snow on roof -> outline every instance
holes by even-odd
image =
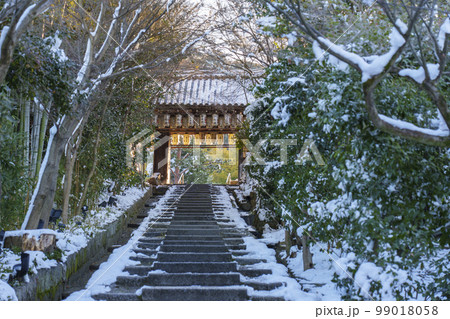
[[[234,106],[246,106],[255,100],[249,88],[250,84],[249,80],[218,76],[210,77],[195,77],[181,80],[174,83],[167,91],[164,97],[161,98],[155,103],[161,105],[174,105],[211,106],[223,105]]]

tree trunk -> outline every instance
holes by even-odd
[[[69,217],[69,211],[70,197],[72,186],[73,175],[74,167],[77,157],[78,150],[81,143],[82,138],[82,134],[84,127],[85,121],[83,121],[76,135],[79,137],[76,140],[75,145],[72,143],[68,143],[66,154],[65,163],[65,176],[63,190],[63,198],[62,219],[63,223],[67,224]],[[72,142],[75,138],[75,135],[72,140]]]
[[[92,166],[90,170],[86,181],[84,185],[81,198],[77,206],[75,215],[79,215],[81,213],[81,209],[85,202],[87,197],[87,193],[88,193],[91,180],[95,172],[97,166],[98,158],[98,149],[100,144],[100,140],[101,132],[103,126],[104,118],[108,104],[109,104],[109,99],[108,100],[106,104],[105,102],[101,115],[101,117],[99,125],[96,136],[96,141],[95,141]]]
[[[312,254],[311,253],[309,247],[309,238],[307,235],[303,235],[301,239],[302,239],[302,246],[304,271],[313,268]]]
[[[46,111],[44,109],[42,116],[40,126],[39,141],[38,146],[38,150],[36,163],[36,167],[35,178],[37,178],[40,170],[42,158],[45,135],[47,127],[48,121],[48,116]]]
[[[26,100],[24,104],[24,156],[24,162],[25,166],[29,169],[30,165],[30,101]]]
[[[285,239],[286,257],[288,258],[290,257],[290,253],[292,246],[292,241],[291,237],[290,232],[289,230],[285,230]]]
[[[40,108],[38,103],[34,103],[33,118],[33,124],[31,146],[31,156],[30,177],[34,178],[36,174],[37,162],[39,146],[40,129],[42,113],[43,113],[41,109]]]
[[[60,161],[65,149],[66,144],[73,133],[81,118],[81,112],[75,112],[72,117],[66,116],[58,128],[56,126],[52,127],[46,153],[39,175],[38,181],[23,224],[21,229],[36,229],[40,218],[44,221],[44,227],[48,226],[49,217],[52,208],[57,186],[57,181]]]

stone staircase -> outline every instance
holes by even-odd
[[[280,282],[258,282],[258,276],[273,273],[270,269],[254,268],[250,265],[264,263],[264,259],[246,258],[246,246],[242,238],[250,234],[243,229],[239,229],[230,224],[230,220],[224,216],[223,208],[213,200],[214,187],[207,185],[178,186],[174,194],[167,202],[168,208],[157,218],[152,221],[152,225],[138,241],[133,250],[138,254],[130,259],[139,263],[134,266],[129,266],[124,269],[129,275],[119,276],[109,292],[91,296],[97,300],[207,300],[235,301],[240,300],[285,300],[278,297],[259,297],[251,293],[254,291],[269,290],[276,289],[284,284]]]

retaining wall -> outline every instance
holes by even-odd
[[[144,207],[145,203],[153,194],[152,186],[143,197],[137,201],[122,215],[115,221],[111,223],[102,231],[96,234],[89,241],[87,246],[68,256],[66,261],[62,263],[60,261],[55,267],[38,269],[37,274],[29,275],[29,282],[24,282],[14,285],[13,287],[19,300],[61,300],[62,295],[66,282],[82,268],[97,256],[106,252],[107,248],[114,244],[131,219],[133,219]]]

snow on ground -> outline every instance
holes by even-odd
[[[258,277],[258,281],[269,282],[285,282],[286,286],[270,291],[256,291],[250,292],[254,295],[281,296],[288,300],[313,300],[332,301],[341,300],[341,295],[336,289],[335,284],[331,281],[336,270],[332,258],[317,245],[312,245],[311,250],[314,260],[315,268],[304,271],[303,266],[302,252],[295,245],[291,250],[291,258],[286,258],[286,253],[282,252],[280,257],[286,260],[288,268],[276,261],[275,250],[267,247],[267,245],[274,245],[284,241],[285,237],[285,229],[273,230],[266,224],[262,239],[257,239],[251,236],[245,237],[244,239],[249,254],[245,257],[252,258],[259,258],[267,260],[267,263],[262,263],[251,266],[255,268],[268,268],[272,269],[273,275],[265,275]],[[236,227],[251,229],[241,217],[239,212],[232,204],[229,200],[229,194],[224,186],[218,188],[220,192],[217,199],[219,204],[225,207],[224,213],[232,222]],[[252,280],[244,277],[243,280]]]
[[[93,301],[92,295],[108,292],[110,290],[109,286],[114,282],[115,282],[118,276],[128,275],[130,274],[122,270],[127,266],[137,265],[140,262],[130,260],[130,257],[138,255],[132,250],[143,235],[155,222],[151,222],[152,219],[160,215],[169,208],[167,201],[173,194],[177,187],[171,187],[161,199],[158,203],[158,207],[150,210],[147,217],[143,220],[138,229],[133,232],[130,239],[127,244],[119,248],[115,249],[109,257],[107,261],[101,264],[99,269],[95,272],[93,274],[87,284],[85,289],[72,293],[65,301]]]
[[[108,225],[119,218],[130,207],[138,200],[143,197],[147,189],[143,189],[136,187],[127,189],[122,195],[115,196],[118,200],[115,206],[104,208],[97,208],[89,211],[85,220],[80,216],[75,216],[68,224],[66,228],[63,232],[56,232],[48,229],[40,230],[32,230],[34,237],[38,237],[40,233],[54,233],[57,237],[57,247],[62,250],[62,255],[61,260],[66,261],[68,256],[87,246],[89,240],[97,233],[102,231]],[[7,282],[11,273],[13,272],[13,266],[20,263],[20,255],[6,248],[0,255],[0,300],[17,300],[14,290]],[[57,261],[53,259],[49,259],[43,252],[33,251],[27,251],[30,255],[30,271],[36,274],[38,269],[49,268],[57,265]],[[28,231],[21,230],[19,231],[9,231],[5,235],[17,235]],[[110,194],[105,193],[99,200],[99,203],[109,198]],[[77,225],[77,221],[82,221],[82,225]],[[23,280],[28,281],[27,274]]]
[[[287,259],[288,268],[276,261],[275,250],[267,247],[268,244],[276,244],[284,241],[284,229],[276,230],[272,230],[267,225],[264,231],[263,238],[257,239],[252,236],[244,237],[244,241],[247,247],[248,254],[245,258],[256,258],[268,261],[250,266],[254,268],[266,269],[270,268],[273,274],[260,276],[257,280],[261,282],[284,282],[286,285],[271,291],[251,291],[251,295],[264,296],[284,297],[287,300],[301,300],[305,301],[320,300],[341,300],[340,296],[331,280],[335,270],[327,254],[320,251],[317,246],[312,246],[312,251],[316,265],[314,269],[303,271],[303,264],[301,252],[295,246],[292,250],[296,256],[292,258]],[[224,206],[224,215],[230,219],[232,224],[241,229],[251,229],[241,217],[239,211],[233,206],[228,193],[225,187],[221,186],[216,200],[220,205]],[[242,275],[242,281],[251,281],[256,279],[247,278]]]

